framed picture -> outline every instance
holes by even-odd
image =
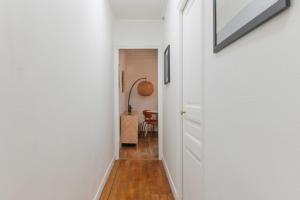
[[[125,91],[125,74],[124,69],[121,74],[121,88],[123,94]]]
[[[169,84],[170,82],[170,46],[169,44],[164,53],[164,82],[165,84]]]
[[[290,6],[290,0],[214,0],[214,54],[220,51],[249,32],[273,17],[281,12]]]

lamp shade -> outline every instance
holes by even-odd
[[[139,83],[137,88],[139,95],[144,96],[151,96],[153,94],[154,88],[153,84],[151,82],[147,81],[143,81]]]

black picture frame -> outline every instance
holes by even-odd
[[[219,52],[234,42],[264,23],[283,11],[289,7],[290,7],[290,0],[279,0],[270,7],[254,18],[225,39],[222,42],[218,43],[217,38],[218,40],[217,27],[217,0],[213,0],[214,23],[213,27],[214,41],[214,53],[218,53]]]
[[[171,78],[170,75],[170,45],[168,45],[164,53],[164,83],[165,85],[170,83],[171,80],[169,79]]]

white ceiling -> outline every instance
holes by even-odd
[[[117,19],[133,19],[137,20],[154,19],[161,19],[163,16],[165,1],[166,0],[110,0],[111,4],[114,14]]]

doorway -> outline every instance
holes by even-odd
[[[161,157],[159,155],[160,137],[160,130],[159,126],[161,117],[159,100],[160,94],[160,89],[159,85],[160,81],[159,49],[137,49],[119,48],[117,54],[118,64],[117,68],[118,74],[118,123],[119,125],[116,140],[116,151],[118,159],[130,159],[153,160],[157,160]]]
[[[204,150],[204,125],[203,109],[204,105],[203,97],[204,93],[203,86],[204,81],[203,56],[203,9],[203,1],[186,0],[182,1],[181,12],[181,31],[182,59],[182,79],[181,83],[182,89],[182,140],[183,138],[182,147],[182,200],[194,200],[203,199],[204,195],[204,182],[203,184],[204,177],[203,173],[204,169],[204,158],[203,154]]]

